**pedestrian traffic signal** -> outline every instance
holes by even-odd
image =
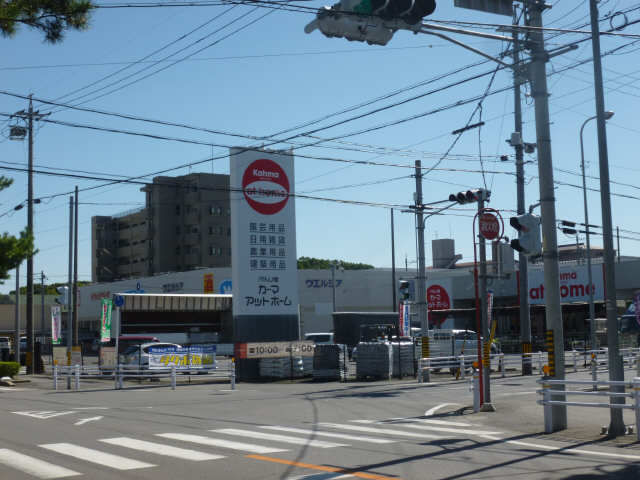
[[[481,189],[473,189],[471,190],[455,193],[449,194],[449,201],[456,202],[460,204],[472,203],[480,201],[485,201],[489,199],[491,194],[491,190]]]
[[[542,245],[540,235],[540,217],[529,213],[510,218],[510,225],[518,231],[518,239],[515,239],[510,242],[511,247],[515,250],[522,253],[528,257],[536,257],[542,255]]]
[[[317,28],[327,37],[341,37],[351,41],[361,41],[369,44],[386,45],[398,29],[405,29],[417,32],[422,18],[432,13],[436,7],[435,0],[342,0],[331,7],[324,7],[318,10],[316,18],[305,27],[305,32],[310,33]]]
[[[56,291],[61,295],[55,298],[55,303],[65,306],[68,306],[69,302],[69,290],[68,286],[58,286],[60,287],[56,287]]]

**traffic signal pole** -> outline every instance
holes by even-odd
[[[33,311],[34,307],[33,300],[34,288],[33,283],[34,279],[33,264],[33,256],[31,253],[27,258],[27,274],[26,297],[26,335],[27,339],[26,348],[26,368],[27,374],[34,374],[34,334]],[[27,231],[29,235],[33,235],[33,136],[33,106],[31,98],[29,99],[28,120],[28,189],[27,212]]]
[[[544,36],[542,28],[542,12],[547,6],[541,0],[531,0],[526,3],[526,24],[534,28],[529,33],[532,60],[530,66],[531,94],[534,99],[538,158],[539,184],[543,246],[544,282],[545,288],[544,295],[547,332],[551,331],[553,338],[552,350],[554,363],[549,365],[552,379],[565,380],[562,312],[560,302],[559,263],[557,241],[553,169],[551,148],[548,94],[546,74],[546,63],[549,57],[544,48]],[[567,429],[567,413],[565,405],[552,405],[552,431]],[[564,401],[566,396],[554,393],[552,400]],[[563,385],[557,385],[555,389],[563,390]]]
[[[520,45],[517,28],[513,28],[513,57],[514,67],[513,71],[514,81],[514,114],[515,132],[520,134],[520,141],[513,145],[515,150],[516,158],[517,213],[522,216],[525,212],[525,193],[524,170],[522,122],[521,91],[520,86],[523,80],[520,65],[520,57],[519,53]],[[522,363],[522,375],[532,375],[531,355],[532,350],[531,337],[531,328],[528,293],[528,260],[524,252],[519,252],[518,259],[519,309],[521,343]],[[514,4],[513,11],[513,24],[518,25],[517,9]]]
[[[479,286],[481,321],[481,331],[477,333],[483,337],[483,359],[481,364],[483,369],[483,399],[481,407],[481,411],[494,411],[493,406],[491,404],[490,381],[490,375],[491,371],[489,358],[486,352],[490,353],[490,340],[488,320],[487,301],[487,275],[486,242],[484,237],[479,231],[474,241],[478,240],[480,261],[478,282]],[[477,218],[479,222],[485,206],[484,196],[482,194],[477,202],[478,210],[478,214]]]

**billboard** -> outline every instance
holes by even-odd
[[[149,350],[149,369],[165,369],[175,366],[176,370],[186,370],[209,369],[216,368],[215,363],[216,345],[197,345],[188,347],[179,347],[175,346],[167,347],[151,347]]]
[[[588,302],[590,289],[593,289],[594,300],[604,300],[604,292],[603,265],[592,265],[592,284],[590,288],[588,278],[588,270],[586,265],[578,265],[576,266],[561,266],[559,275],[561,303]],[[544,270],[540,269],[535,269],[529,268],[528,275],[529,304],[545,304]]]
[[[230,183],[232,258],[233,308],[234,316],[298,315],[298,295],[294,188],[294,165],[291,153],[232,148],[230,156]]]

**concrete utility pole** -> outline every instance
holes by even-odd
[[[513,144],[516,155],[517,210],[517,215],[525,214],[525,193],[524,170],[522,121],[521,92],[520,86],[523,80],[519,54],[520,46],[518,30],[513,28],[514,92],[514,108],[515,132],[521,138]],[[528,258],[522,251],[518,253],[519,274],[519,308],[522,363],[522,369],[523,375],[532,375],[532,365],[530,353],[532,352],[531,335],[531,328],[528,293]],[[513,24],[518,25],[517,8],[514,4],[513,9]]]
[[[73,345],[78,345],[79,341],[78,334],[79,330],[78,311],[77,307],[78,285],[77,286],[78,278],[78,188],[76,185],[75,190],[74,224],[74,234],[73,277],[73,286],[72,299],[71,303],[73,304],[73,322],[74,328],[73,341]]]
[[[607,323],[607,337],[609,368],[609,376],[611,381],[624,381],[624,374],[622,360],[619,354],[615,275],[615,262],[613,243],[613,232],[610,193],[610,184],[604,103],[602,68],[600,46],[600,35],[598,19],[598,10],[596,0],[590,0],[590,11],[592,35],[592,42],[598,139],[601,200],[605,274],[605,300]],[[624,434],[625,430],[622,409],[610,408],[610,416],[609,435],[616,436]],[[610,404],[624,403],[624,398],[616,397],[611,397]],[[623,391],[623,387],[615,386],[611,391],[618,392]]]
[[[45,276],[43,271],[41,271],[41,324],[40,333],[41,337],[45,335],[45,293],[44,282]]]
[[[398,306],[396,291],[396,277],[395,254],[395,246],[394,223],[394,210],[393,207],[390,211],[391,227],[391,243],[392,265],[392,311],[394,312],[397,310]]]
[[[20,347],[20,295],[19,268],[19,264],[16,268],[16,285],[15,302],[14,337],[15,335],[14,348],[15,356],[14,360],[20,364],[20,354],[21,356]]]
[[[422,174],[421,161],[415,160],[415,167],[416,186],[415,201],[415,209],[417,220],[418,254],[418,272],[415,296],[422,336],[427,336],[429,327],[428,323],[426,290],[426,274],[425,263],[424,240],[424,219],[423,214],[424,208],[422,194]]]
[[[565,380],[563,325],[560,298],[559,273],[553,171],[549,119],[548,91],[546,73],[546,63],[550,57],[544,48],[544,36],[542,28],[542,11],[548,7],[540,0],[531,0],[525,3],[527,12],[526,21],[528,26],[535,27],[529,34],[532,61],[530,65],[531,92],[535,102],[535,113],[538,161],[543,251],[546,321],[546,328],[553,333],[553,354],[550,360],[550,376],[557,380]],[[552,410],[553,421],[552,426],[553,431],[567,429],[567,413],[565,405],[553,405]],[[564,401],[565,395],[554,394],[551,399]],[[563,389],[563,385],[556,388]]]
[[[479,246],[479,252],[480,260],[478,284],[479,284],[479,289],[481,317],[481,330],[478,334],[483,337],[483,345],[489,345],[484,348],[488,348],[490,354],[490,347],[489,343],[490,339],[488,320],[487,301],[487,271],[486,244],[484,236],[478,232],[477,239]],[[483,411],[494,411],[491,405],[490,382],[490,372],[491,374],[490,362],[483,359],[482,365],[483,367]],[[481,214],[485,206],[484,196],[481,196],[477,203],[478,211],[478,221],[480,220]]]
[[[69,253],[68,276],[67,307],[67,344],[68,366],[70,363],[73,342],[73,304],[71,300],[73,283],[72,271],[73,259],[73,236],[74,214],[74,198],[69,196]],[[70,379],[68,379],[68,385],[70,385]]]
[[[29,255],[27,259],[27,277],[26,300],[26,338],[27,336],[26,354],[27,374],[34,374],[34,340],[33,336],[34,332],[33,317],[33,255]],[[33,235],[33,137],[33,105],[30,95],[28,114],[28,181],[27,230],[29,234]]]

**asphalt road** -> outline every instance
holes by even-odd
[[[466,381],[418,384],[413,380],[367,383],[240,383],[234,392],[224,383],[181,385],[174,392],[165,386],[129,384],[125,390],[112,391],[112,382],[91,384],[91,390],[52,392],[50,380],[41,378],[13,389],[0,388],[0,480],[39,478],[136,479],[314,479],[360,478],[371,479],[492,479],[513,477],[531,479],[636,479],[640,477],[640,446],[633,435],[609,441],[599,436],[599,426],[608,423],[608,409],[570,409],[568,430],[544,436],[541,407],[535,404],[536,377],[512,377],[492,379],[492,400],[497,412],[473,414],[468,407],[473,403]],[[634,424],[633,412],[625,412],[625,421]],[[575,376],[587,378],[586,372]]]

